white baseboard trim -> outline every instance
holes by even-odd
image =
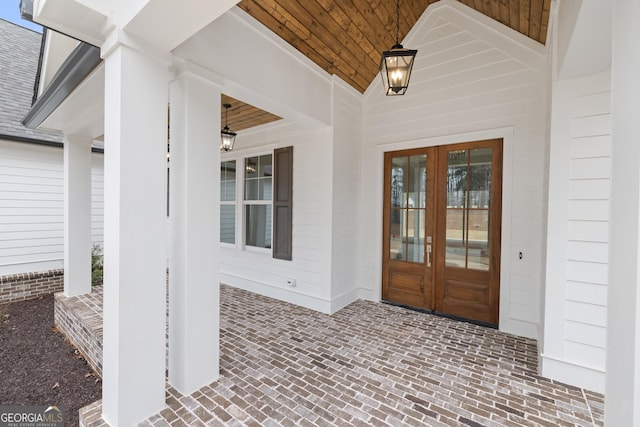
[[[503,319],[501,317],[499,324],[499,331],[531,339],[538,340],[538,325],[534,323],[507,317],[509,318]]]
[[[303,293],[295,288],[290,288],[278,287],[261,282],[224,273],[220,273],[220,278],[222,283],[262,295],[307,308],[316,311],[327,314],[332,314],[358,299],[358,290],[356,289],[345,293],[331,300],[324,298]]]
[[[604,393],[605,385],[605,371],[599,368],[595,368],[564,360],[548,355],[540,354],[541,370],[541,375],[548,378],[582,388],[600,393]]]
[[[331,306],[330,301],[319,297],[309,295],[295,290],[297,288],[286,288],[273,286],[262,282],[223,273],[221,272],[220,277],[222,283],[262,295],[307,308],[324,313],[330,314]]]
[[[331,314],[332,314],[347,306],[357,300],[359,295],[359,290],[355,288],[337,297],[332,299],[331,304]]]
[[[358,292],[358,296],[360,300],[361,299],[374,302],[380,302],[381,300],[380,295],[377,294],[373,289],[363,288],[359,288]]]

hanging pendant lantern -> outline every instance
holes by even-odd
[[[402,46],[399,42],[399,0],[397,0],[396,17],[396,44],[389,50],[383,52],[379,69],[385,90],[386,96],[400,95],[404,95],[408,87],[412,69],[417,50],[407,49]]]
[[[221,131],[221,142],[220,147],[221,151],[228,152],[232,150],[235,142],[236,133],[231,131],[228,126],[228,109],[231,108],[230,104],[222,104],[225,109],[225,127]]]

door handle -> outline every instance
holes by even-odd
[[[431,267],[431,258],[432,246],[433,245],[429,244],[427,246],[427,267]]]

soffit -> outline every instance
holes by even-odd
[[[228,124],[230,129],[235,132],[273,122],[281,119],[281,117],[275,115],[248,104],[226,95],[222,94],[221,104],[230,104],[231,106],[228,111]],[[225,125],[225,108],[221,109],[221,130]]]

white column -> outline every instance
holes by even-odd
[[[64,142],[64,279],[64,294],[69,297],[90,293],[91,289],[91,149],[92,139],[89,137],[65,135]]]
[[[640,54],[637,49],[640,38],[640,0],[616,0],[613,5],[612,108],[613,149],[612,162],[612,187],[610,233],[610,252],[608,298],[605,410],[605,425],[610,426],[640,426],[640,190],[640,121],[637,116],[640,109]]]
[[[219,374],[219,236],[220,122],[221,98],[218,86],[187,71],[183,71],[170,86],[171,118],[170,159],[170,215],[171,239],[169,305],[169,382],[183,394],[189,394],[217,379]]]
[[[545,275],[543,337],[539,345],[540,351],[540,369],[543,376],[574,384],[577,376],[584,376],[565,356],[565,323],[567,280],[567,250],[569,215],[569,176],[571,125],[571,80],[558,81],[555,77],[557,73],[555,66],[552,73],[551,123],[548,174],[548,197],[546,247],[546,270]]]
[[[168,55],[164,58],[149,56],[116,41],[110,49],[103,48],[105,71],[104,244],[104,257],[103,418],[112,426],[131,426],[164,409],[165,404],[166,326],[166,215],[167,167],[166,163],[168,99]]]

